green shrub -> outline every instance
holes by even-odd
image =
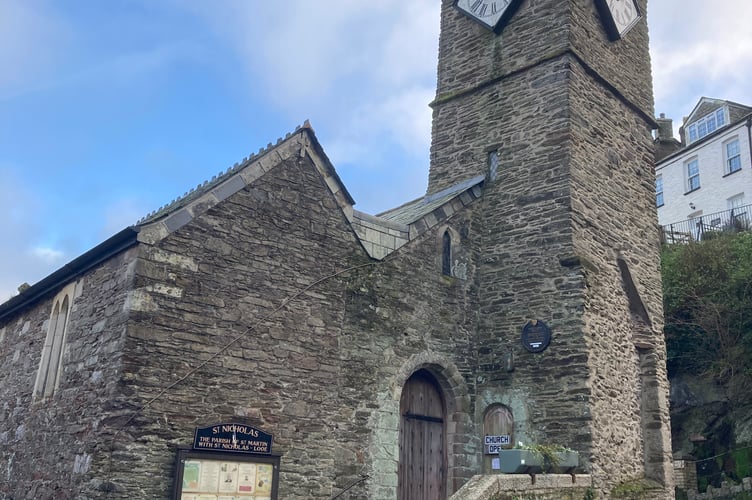
[[[665,330],[668,357],[667,362],[670,375],[683,373],[712,375],[716,381],[726,386],[732,397],[749,399],[752,389],[752,369],[746,361],[752,357],[752,233],[746,232],[737,234],[722,234],[711,240],[691,244],[665,246],[662,252],[662,273],[664,296]]]

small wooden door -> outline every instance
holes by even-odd
[[[498,447],[505,449],[509,449],[514,447],[514,421],[511,409],[501,404],[495,404],[488,408],[484,417],[484,422],[483,426],[484,432],[484,473],[490,473],[494,472],[492,459],[498,458]],[[486,436],[509,436],[509,444],[504,444],[493,442],[491,445],[493,449],[489,449],[489,445],[486,441]]]
[[[427,370],[421,370],[410,376],[403,389],[400,405],[401,422],[400,427],[400,446],[398,500],[446,500],[445,406],[440,388],[434,377]]]

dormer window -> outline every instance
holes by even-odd
[[[689,144],[690,144],[702,138],[720,128],[727,123],[726,114],[726,109],[722,107],[690,124],[687,129],[689,136]]]

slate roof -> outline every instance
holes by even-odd
[[[752,111],[752,107],[732,101],[702,96],[693,109],[683,122],[683,126],[687,126],[703,116],[707,113],[707,105],[713,108],[717,108],[722,106],[727,105],[731,114],[730,121],[734,122],[738,120],[740,116],[745,115],[745,116]]]
[[[305,147],[310,147],[324,160],[317,165],[325,172],[326,183],[341,203],[348,203],[350,207],[355,203],[339,177],[316,137],[308,120],[301,126],[296,127],[295,131],[287,134],[284,138],[279,138],[275,144],[270,143],[259,151],[187,192],[182,196],[161,207],[115,235],[94,247],[4,303],[0,303],[0,321],[5,318],[57,289],[61,285],[81,275],[115,255],[138,243],[151,226],[165,225],[169,232],[188,222],[195,215],[190,206],[203,199],[214,197],[212,203],[216,203],[244,186],[245,181],[239,178],[242,171],[256,162],[257,175],[262,175],[265,169],[257,165],[264,162],[265,156],[279,149],[288,141],[297,137],[301,132],[305,132],[307,139]]]
[[[181,197],[175,199],[139,220],[136,225],[141,226],[158,220],[188,205],[224,182],[247,167],[260,158],[279,146],[285,141],[291,138],[294,134],[306,129],[310,131],[310,135],[319,154],[327,159],[327,165],[330,175],[336,178],[349,203],[354,206],[355,202],[347,190],[325,154],[313,131],[310,123],[307,119],[303,125],[295,128],[294,132],[287,133],[284,137],[279,137],[275,144],[270,143],[264,148],[260,148],[257,153],[251,155],[236,163],[225,171],[221,172],[190,190]]]
[[[353,211],[354,200],[346,189],[315,135],[308,120],[282,138],[246,158],[144,217],[136,223],[88,251],[27,289],[0,305],[0,320],[5,318],[57,289],[61,285],[73,279],[139,242],[154,241],[182,226],[213,205],[222,201],[275,166],[280,159],[266,156],[297,145],[293,140],[301,143],[303,148],[312,148],[320,159],[316,164],[326,183],[339,202],[365,249],[371,257],[381,259],[477,199],[481,194],[482,175],[468,179],[439,192],[427,195],[375,216]]]
[[[481,183],[486,179],[481,175],[466,180],[439,192],[427,195],[375,216],[354,210],[351,220],[351,225],[369,256],[376,259],[382,259],[448,219],[478,199],[482,193]]]
[[[479,175],[461,182],[443,190],[417,199],[390,210],[377,214],[377,217],[390,221],[408,225],[427,215],[448,202],[448,201],[475,186],[480,184],[485,180],[485,176]]]
[[[704,116],[704,114],[698,113],[701,106],[707,104],[712,104],[718,107],[725,105],[729,106],[730,117],[730,121],[712,132],[702,137],[687,145],[683,145],[678,149],[656,161],[656,169],[661,169],[668,163],[675,160],[678,157],[688,152],[716,139],[720,135],[725,134],[730,129],[752,119],[752,107],[726,100],[715,99],[702,97],[690,115],[684,122],[682,126],[687,126],[695,120],[695,115]]]

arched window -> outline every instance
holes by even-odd
[[[50,317],[47,335],[43,348],[34,390],[34,399],[41,399],[51,396],[57,387],[62,369],[62,360],[64,349],[65,335],[69,318],[70,309],[76,284],[72,284],[59,293],[53,302],[53,309]]]
[[[448,230],[446,230],[443,235],[442,242],[442,274],[446,276],[451,276],[451,260],[452,262],[451,249],[452,245],[451,236]]]

